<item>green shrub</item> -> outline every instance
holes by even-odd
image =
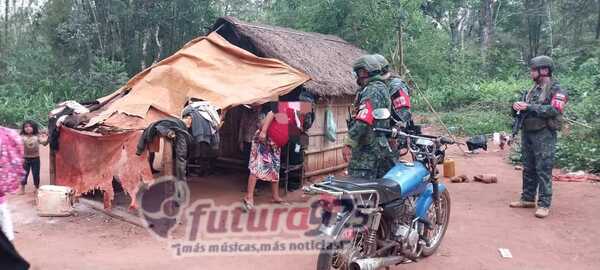
[[[466,136],[485,134],[491,134],[495,132],[508,131],[510,128],[511,117],[507,113],[503,113],[495,111],[485,110],[478,110],[468,109],[464,111],[450,112],[443,113],[441,116],[442,120],[454,134]]]
[[[600,172],[600,137],[596,134],[600,134],[600,126],[596,126],[595,129],[588,131],[584,131],[580,129],[567,136],[561,136],[558,143],[557,148],[556,163],[559,167],[566,168],[570,170],[585,170],[589,171]]]
[[[585,97],[580,97],[580,102],[572,102],[567,105],[567,117],[590,126],[590,128],[577,124],[569,123],[569,133],[562,136],[559,140],[557,150],[557,165],[574,170],[590,170],[600,172],[600,93],[597,88],[588,90]]]

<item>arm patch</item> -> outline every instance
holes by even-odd
[[[567,102],[567,96],[561,93],[556,93],[553,97],[551,101],[551,105],[561,113],[563,113],[564,109],[565,106]]]
[[[373,113],[373,107],[371,102],[368,98],[367,100],[363,102],[360,106],[358,111],[355,117],[355,120],[358,120],[364,122],[369,125],[372,125],[374,120]]]
[[[406,108],[410,109],[411,106],[410,97],[405,91],[401,90],[400,90],[394,95],[393,100],[393,106],[397,111],[397,109]]]

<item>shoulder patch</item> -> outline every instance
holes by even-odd
[[[563,113],[565,105],[566,105],[567,101],[567,97],[565,94],[561,93],[557,93],[552,97],[551,104],[551,105],[561,113]]]
[[[411,107],[410,97],[406,92],[402,91],[399,91],[395,93],[395,94],[392,98],[393,105],[394,109],[408,108],[409,110]]]
[[[358,120],[363,122],[369,125],[372,125],[374,120],[373,113],[373,107],[370,99],[366,99],[359,107],[359,109],[355,117],[355,120]]]

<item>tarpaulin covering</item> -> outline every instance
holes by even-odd
[[[259,58],[247,51],[233,45],[216,33],[212,33],[207,36],[192,40],[176,53],[134,76],[127,84],[108,96],[98,99],[102,107],[88,114],[91,118],[86,127],[92,127],[100,124],[128,132],[106,135],[79,131],[65,127],[61,128],[59,150],[56,154],[56,184],[73,187],[79,195],[93,189],[105,190],[105,207],[109,207],[114,194],[112,183],[113,176],[117,177],[124,188],[132,198],[132,207],[135,206],[135,196],[141,182],[151,182],[152,177],[147,159],[147,152],[140,156],[135,155],[135,148],[143,129],[153,122],[168,116],[179,116],[186,102],[191,98],[208,101],[224,111],[234,106],[255,103],[261,104],[288,93],[310,79],[307,75],[276,59]]]
[[[101,135],[89,132],[79,131],[65,127],[61,127],[59,140],[60,148],[55,154],[56,168],[56,184],[72,187],[78,195],[93,189],[100,189],[104,191],[104,203],[106,208],[110,208],[114,193],[112,183],[113,176],[117,177],[132,199],[131,206],[135,206],[136,194],[142,182],[149,183],[154,180],[149,167],[147,152],[139,156],[135,155],[137,143],[143,131],[133,131],[108,135]]]
[[[224,110],[241,104],[262,103],[274,100],[301,85],[310,79],[307,75],[276,59],[260,58],[247,51],[233,45],[216,33],[212,33],[205,37],[197,38],[187,44],[178,52],[138,74],[117,92],[129,92],[111,104],[89,122],[88,127],[100,123],[110,126],[126,128],[144,128],[157,117],[149,117],[150,111],[154,110],[166,115],[179,116],[184,105],[190,98],[205,100]],[[99,100],[104,101],[115,95],[114,93]],[[137,116],[138,119],[122,116]]]

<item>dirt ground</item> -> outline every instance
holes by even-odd
[[[493,173],[499,176],[499,184],[463,183],[459,184],[447,183],[452,199],[451,221],[441,247],[436,254],[417,263],[401,265],[394,269],[544,269],[600,269],[600,184],[554,182],[554,196],[552,212],[548,219],[540,220],[533,216],[534,209],[510,209],[507,205],[509,201],[518,198],[521,184],[520,173],[506,162],[507,152],[498,152],[493,148],[488,152],[466,157],[453,147],[449,155],[457,162],[457,173],[464,173],[470,176],[482,173]],[[143,228],[115,219],[81,204],[76,205],[77,216],[62,218],[43,218],[36,216],[30,185],[28,194],[24,196],[11,196],[9,200],[17,233],[15,243],[18,250],[33,265],[33,269],[230,269],[315,269],[316,255],[207,256],[187,258],[175,258],[166,244],[156,239]],[[244,177],[216,176],[202,179],[191,191],[199,196],[213,198],[220,204],[240,200]],[[509,248],[514,258],[502,259],[497,248]],[[43,160],[43,183],[48,181],[47,160]],[[266,194],[256,199],[258,203],[265,202],[268,198]],[[287,195],[294,201],[302,196],[298,193]]]

